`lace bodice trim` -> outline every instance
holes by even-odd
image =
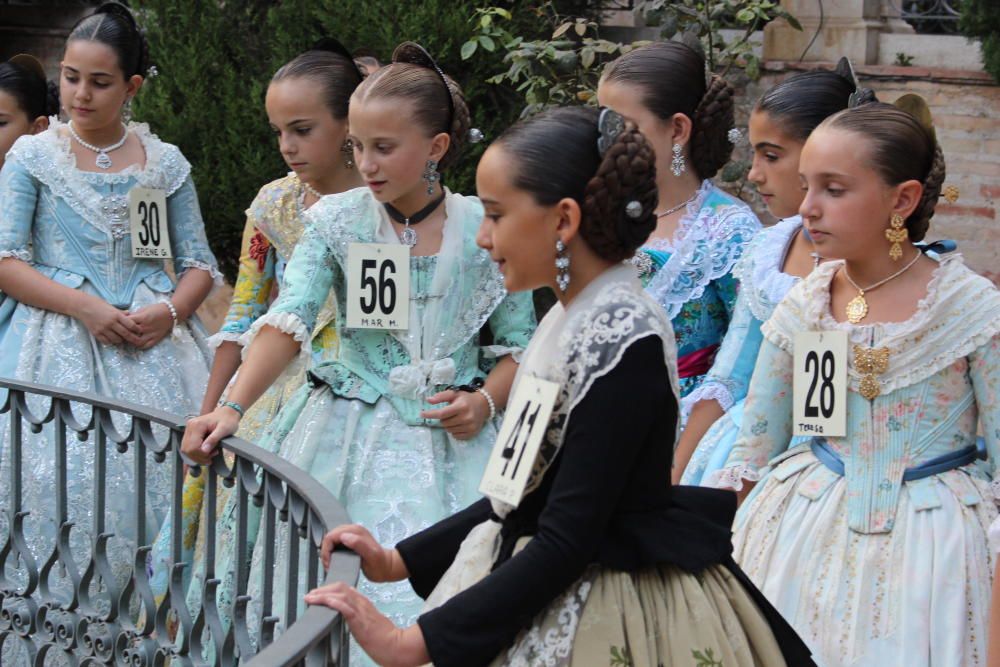
[[[782,220],[758,234],[750,244],[742,258],[735,265],[733,273],[740,283],[740,290],[746,292],[748,307],[756,319],[763,322],[769,319],[775,308],[800,278],[783,272],[781,269],[795,235],[802,225],[801,217],[796,216]]]
[[[896,323],[852,324],[835,320],[830,311],[830,283],[843,261],[824,262],[792,289],[762,328],[765,338],[790,354],[794,352],[793,340],[797,331],[838,330],[846,331],[852,344],[890,348],[889,370],[879,376],[883,394],[921,382],[961,358],[967,356],[1000,334],[1000,294],[990,281],[967,268],[960,254],[954,253],[943,258],[928,284],[926,296],[919,301],[915,313],[905,321]],[[859,391],[862,375],[849,367],[849,385],[855,391]]]

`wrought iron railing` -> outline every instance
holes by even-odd
[[[302,590],[322,581],[318,550],[325,531],[348,520],[345,511],[321,485],[298,468],[259,447],[234,437],[222,442],[227,456],[217,456],[207,470],[204,499],[208,517],[216,515],[220,480],[236,502],[236,553],[246,552],[252,503],[266,519],[258,540],[265,565],[260,598],[251,601],[248,592],[249,563],[238,558],[234,604],[221,610],[215,593],[223,573],[214,571],[215,522],[206,522],[205,578],[198,611],[190,613],[183,588],[182,536],[189,528],[181,514],[185,469],[178,451],[185,424],[175,415],[94,395],[64,391],[51,387],[0,379],[0,422],[6,426],[2,476],[7,480],[0,504],[7,527],[0,540],[0,661],[7,667],[23,661],[30,665],[127,665],[131,667],[196,666],[206,664],[257,667],[283,665],[347,665],[347,629],[338,613],[325,607],[309,607],[300,613]],[[174,526],[170,542],[169,588],[159,601],[152,590],[148,558],[154,536],[147,514],[147,479],[153,479],[156,465],[167,467]],[[34,508],[21,503],[27,475],[43,457],[53,457],[55,484],[42,503],[57,529],[29,531],[26,526]],[[71,504],[66,441],[72,434],[92,452],[92,505],[87,511]],[[108,464],[127,455],[133,471],[131,516],[126,525],[108,525]],[[356,583],[360,571],[356,555],[337,551],[322,582]],[[108,549],[114,533],[125,534],[133,554],[124,576],[117,576]],[[283,573],[276,571],[275,549],[284,536],[286,548]],[[274,580],[283,575],[284,598],[273,602]],[[90,521],[86,529],[72,525],[70,510]],[[248,614],[250,604],[258,605],[259,614]],[[275,637],[276,624],[286,629]]]
[[[958,32],[958,22],[961,14],[958,0],[888,0],[892,9],[896,11],[901,18],[912,26],[918,33],[937,34],[949,34]]]

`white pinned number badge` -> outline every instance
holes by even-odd
[[[793,402],[793,434],[799,436],[828,436],[841,437],[846,435],[847,368],[848,350],[848,337],[845,331],[824,331],[820,332],[800,332],[795,336],[794,345]]]
[[[352,243],[348,247],[347,304],[346,328],[365,329],[408,330],[409,302],[410,251],[407,246],[398,244]]]
[[[479,488],[480,492],[492,498],[516,507],[521,501],[548,425],[559,389],[559,384],[529,376],[520,378],[515,394],[508,403],[505,416]]]
[[[171,246],[167,221],[167,209],[165,192],[161,189],[134,187],[129,192],[129,215],[133,258],[167,259],[172,257]]]

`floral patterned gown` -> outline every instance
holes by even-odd
[[[914,315],[904,322],[851,325],[837,322],[830,313],[830,281],[843,262],[823,263],[795,287],[763,326],[764,340],[747,397],[741,434],[723,469],[715,474],[716,485],[741,489],[743,479],[759,481],[737,515],[734,557],[814,651],[820,665],[884,665],[904,667],[972,667],[985,664],[993,557],[987,545],[987,529],[997,515],[991,481],[1000,446],[1000,295],[990,282],[967,269],[957,253],[942,258]],[[848,373],[847,436],[817,440],[792,437],[792,358],[796,331],[847,331],[852,348]],[[986,466],[969,464],[980,419],[989,457]],[[867,349],[888,349],[887,365],[866,363]],[[875,381],[881,392],[871,401],[858,392]],[[965,464],[927,467],[945,457]]]
[[[672,321],[677,341],[681,396],[686,397],[698,387],[711,366],[732,318],[739,284],[731,271],[750,241],[760,229],[760,222],[748,206],[705,180],[693,201],[689,203],[673,240],[652,239],[639,251],[634,259],[647,290],[665,309]]]

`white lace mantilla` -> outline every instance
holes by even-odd
[[[670,322],[661,307],[643,290],[630,266],[621,264],[607,270],[585,288],[566,308],[557,303],[543,319],[525,353],[511,390],[513,396],[522,377],[531,376],[557,383],[560,387],[549,423],[526,487],[525,494],[537,488],[561,447],[571,412],[586,395],[594,382],[614,369],[628,348],[637,341],[652,336],[660,337],[674,395],[679,395],[676,367],[676,347]],[[472,529],[460,547],[453,562],[427,600],[425,610],[436,608],[457,594],[473,585],[490,572],[499,544],[501,523],[487,520]],[[500,517],[506,517],[514,507],[492,499],[493,512]]]
[[[800,278],[783,272],[782,267],[796,233],[802,226],[800,215],[778,221],[774,226],[765,229],[753,239],[742,258],[735,265],[733,273],[740,283],[740,290],[748,295],[747,302],[751,312],[757,320],[763,322],[769,319],[775,308]]]
[[[743,252],[746,243],[760,229],[760,223],[746,204],[734,199],[728,204],[716,206],[704,206],[705,200],[718,190],[708,179],[702,183],[697,197],[687,205],[687,214],[681,219],[679,228],[672,242],[655,239],[646,244],[648,248],[668,250],[672,254],[650,282],[646,290],[666,309],[669,318],[674,319],[685,304],[700,297],[709,283],[729,273]],[[739,237],[743,242],[736,242]]]
[[[883,394],[918,383],[942,370],[955,361],[970,354],[1000,333],[1000,293],[990,281],[967,268],[960,254],[954,252],[942,259],[927,287],[927,294],[919,303],[913,316],[900,323],[852,324],[835,320],[830,311],[830,283],[843,261],[824,262],[792,289],[761,329],[767,339],[790,354],[794,353],[794,336],[798,331],[845,330],[852,344],[869,346],[874,332],[876,346],[890,348],[889,369],[879,377]],[[862,376],[851,365],[848,372],[850,389],[859,391]]]
[[[128,128],[142,143],[146,156],[146,166],[132,165],[121,171],[113,173],[83,172],[76,167],[76,160],[70,149],[70,138],[64,124],[53,116],[48,130],[37,135],[26,135],[19,138],[6,157],[16,160],[35,178],[49,188],[54,196],[64,200],[88,223],[107,234],[120,238],[128,233],[127,195],[121,194],[107,196],[95,189],[92,184],[103,183],[123,184],[134,177],[140,187],[163,189],[168,197],[181,187],[190,174],[190,164],[176,147],[160,140],[145,123],[129,123]],[[222,278],[216,269],[212,276]]]

